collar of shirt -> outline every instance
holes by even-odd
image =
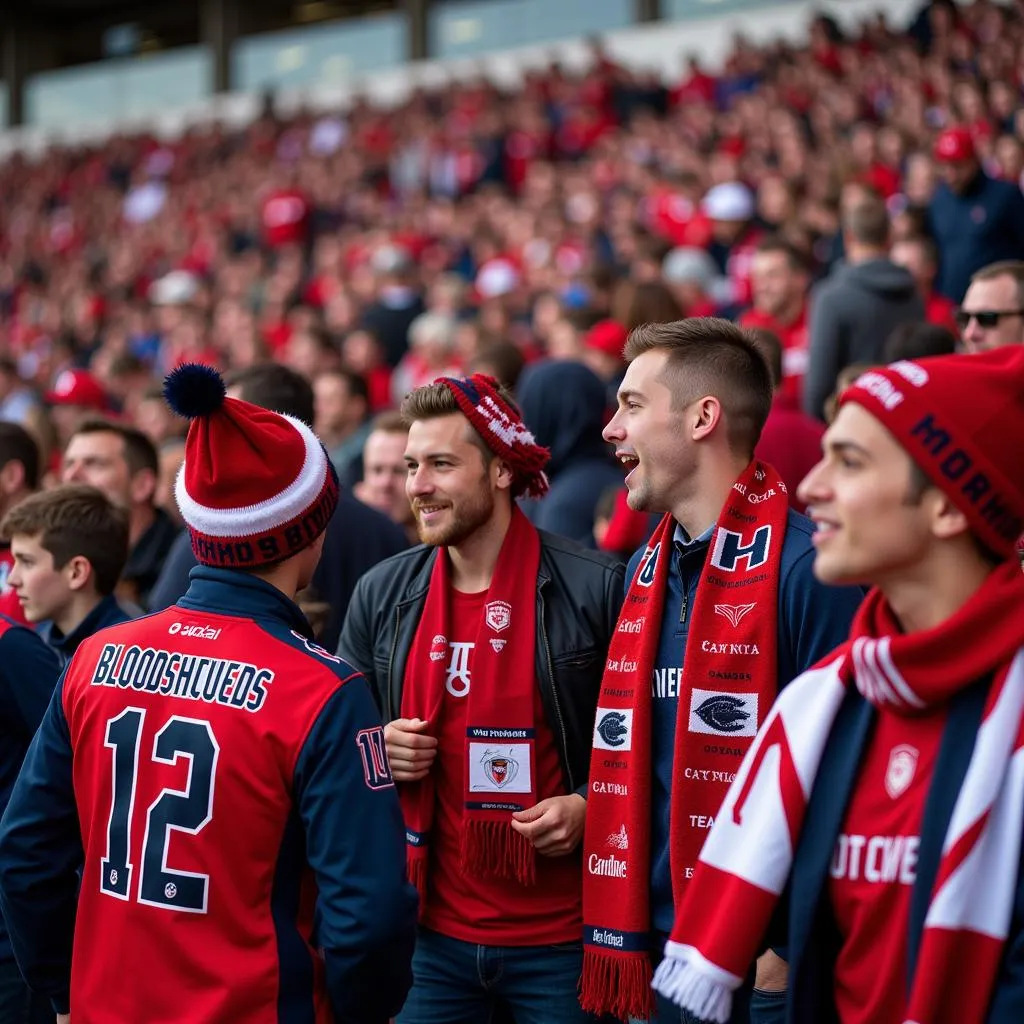
[[[701,544],[708,543],[712,536],[716,524],[713,524],[695,538],[691,538],[681,524],[677,523],[673,535],[673,545],[682,553],[689,549],[692,549]]]

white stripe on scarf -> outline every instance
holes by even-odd
[[[1014,659],[997,703],[981,724],[968,769],[955,805],[943,847],[943,857],[984,814],[991,815],[973,848],[932,899],[924,926],[973,931],[1005,942],[1010,927],[1024,828],[1024,748],[1013,752],[1024,712],[1024,649]],[[788,879],[794,854],[781,797],[778,749],[768,750],[744,802],[740,823],[733,820],[733,808],[774,720],[781,717],[806,806],[831,728],[846,691],[839,674],[841,658],[819,669],[805,672],[784,689],[748,751],[704,845],[699,859],[779,897]],[[726,1024],[730,1016],[733,992],[743,979],[708,960],[693,946],[669,941],[652,985],[659,993],[702,1019]],[[923,706],[893,664],[887,644],[853,645],[858,690],[879,704]]]

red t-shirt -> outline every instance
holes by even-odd
[[[473,649],[479,618],[484,614],[487,593],[467,594],[453,592],[452,616],[456,633],[450,648],[448,669],[453,682],[447,687],[438,747],[436,806],[431,838],[432,857],[427,898],[422,920],[424,926],[461,941],[491,945],[528,946],[578,941],[582,931],[581,903],[582,869],[579,851],[563,857],[537,857],[536,884],[528,887],[507,879],[471,877],[459,867],[459,839],[465,792],[467,709],[466,697],[472,685]],[[546,725],[539,690],[534,685],[538,800],[566,793],[553,735]]]
[[[906,1009],[907,931],[912,888],[916,878],[920,825],[946,718],[944,710],[919,717],[903,717],[880,711],[873,739],[869,743],[833,856],[830,891],[835,920],[843,940],[835,968],[835,997],[841,1024],[903,1024]]]
[[[959,328],[955,319],[956,304],[950,300],[936,292],[932,292],[927,298],[925,304],[925,317],[927,322],[931,324],[941,326],[958,338],[959,334]]]
[[[807,306],[806,301],[796,319],[790,325],[783,325],[770,315],[757,309],[749,309],[741,315],[739,322],[741,326],[751,328],[763,328],[771,331],[779,337],[783,347],[782,361],[783,375],[781,394],[787,405],[796,408],[801,406],[802,387],[809,360],[809,338],[807,320]]]
[[[15,593],[8,583],[8,579],[13,563],[13,559],[9,545],[0,545],[0,614],[5,615],[19,624],[30,625],[25,617],[20,603]]]

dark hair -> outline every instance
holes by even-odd
[[[767,328],[757,327],[753,328],[746,328],[747,333],[758,349],[768,365],[771,374],[773,387],[777,389],[782,382],[783,370],[783,347],[781,341],[775,332]]]
[[[319,376],[336,377],[344,381],[350,398],[362,398],[367,404],[369,404],[369,389],[366,379],[360,374],[346,368],[340,367],[323,371]]]
[[[667,351],[669,357],[664,378],[673,395],[673,405],[678,408],[703,395],[714,395],[722,405],[728,441],[732,449],[750,457],[758,441],[771,407],[773,392],[770,368],[756,343],[747,332],[727,320],[710,317],[697,317],[664,324],[645,324],[630,332],[625,349],[625,357],[629,362],[646,352],[661,349]]]
[[[883,350],[883,363],[889,363],[904,360],[911,360],[933,356],[954,354],[956,347],[956,338],[950,331],[938,325],[921,322],[903,323],[893,329],[887,338]]]
[[[280,364],[264,363],[243,369],[227,376],[225,383],[230,388],[237,388],[243,400],[265,409],[291,416],[310,426],[314,420],[314,398],[312,386],[302,375]]]
[[[159,460],[155,446],[145,434],[134,428],[115,421],[101,418],[90,418],[79,424],[72,433],[72,437],[100,433],[112,433],[120,437],[124,446],[124,457],[131,476],[148,469],[155,475],[159,475]]]
[[[55,569],[63,568],[73,557],[85,557],[91,565],[97,592],[102,596],[112,594],[127,560],[129,549],[129,527],[126,513],[114,505],[97,489],[89,485],[69,484],[32,495],[12,508],[0,524],[0,534],[7,542],[17,535],[32,537],[39,536],[41,546],[51,553]]]
[[[612,303],[612,319],[616,320],[631,330],[652,323],[667,323],[679,321],[684,315],[684,311],[675,297],[666,285],[658,281],[641,282],[625,281],[616,290]]]
[[[843,231],[856,241],[871,248],[882,248],[888,245],[890,234],[889,215],[884,201],[879,198],[865,198],[855,203],[843,217]]]
[[[481,348],[473,360],[470,372],[483,372],[493,376],[503,385],[511,390],[515,388],[525,366],[525,358],[520,348],[511,341],[496,341]]]
[[[39,480],[40,459],[39,448],[33,437],[21,426],[12,422],[0,421],[0,470],[11,461],[18,461],[23,467],[26,487],[32,490],[37,488]]]
[[[620,493],[623,489],[621,485],[615,485],[602,491],[596,504],[594,510],[594,521],[602,519],[607,520],[611,520],[615,512]]]

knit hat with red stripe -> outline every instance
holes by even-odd
[[[475,374],[468,378],[441,377],[436,381],[449,389],[459,407],[492,452],[507,463],[513,472],[512,494],[514,498],[525,494],[532,497],[542,497],[549,489],[548,479],[543,470],[550,458],[550,450],[538,444],[516,408],[503,399],[496,378],[481,374]]]
[[[313,544],[326,527],[338,502],[338,479],[325,450],[309,426],[299,420],[227,396],[224,381],[214,369],[200,364],[186,364],[173,371],[165,380],[164,396],[175,412],[190,419],[184,462],[176,481],[175,496],[199,563],[211,566],[248,569],[275,564]]]
[[[1024,446],[1024,346],[1009,346],[974,354],[945,356],[900,362],[864,373],[842,395],[839,403],[856,402],[878,419],[895,437],[930,480],[964,513],[977,537],[995,553],[1011,556],[1024,529],[1024,484],[1020,453]]]

